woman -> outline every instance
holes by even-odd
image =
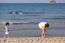
[[[40,22],[39,25],[40,30],[41,28],[42,34],[42,38],[45,38],[45,32],[49,26],[50,25],[46,22]]]

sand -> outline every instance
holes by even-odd
[[[5,38],[0,38],[0,43],[65,43],[65,37],[47,37],[43,40],[40,39],[40,37],[11,37],[6,40],[3,39]]]

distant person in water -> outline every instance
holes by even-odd
[[[9,22],[6,22],[5,25],[5,33],[4,38],[8,38],[9,36],[9,24],[10,26]]]
[[[41,32],[42,36],[41,36],[44,40],[45,36],[45,32],[47,29],[48,27],[49,29],[49,24],[46,22],[40,22],[39,25],[38,25],[41,30],[42,34]]]

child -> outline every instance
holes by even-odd
[[[10,26],[9,22],[6,22],[5,25],[5,33],[4,38],[8,38],[9,36],[9,24]]]

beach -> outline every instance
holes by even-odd
[[[0,43],[65,43],[65,37],[47,37],[43,40],[40,39],[40,37],[12,37],[8,38],[5,42],[4,39],[5,38],[0,38]]]
[[[58,3],[54,4],[46,3],[0,3],[0,43],[65,43],[65,3]],[[40,39],[41,32],[38,26],[38,22],[39,24],[41,22],[48,22],[49,23],[49,27],[45,33],[46,34],[46,38],[43,40]],[[4,41],[4,37],[3,39],[4,33],[6,31],[2,30],[6,28],[4,28],[4,23],[6,22],[10,22],[9,31],[10,38],[8,38],[8,39]]]

